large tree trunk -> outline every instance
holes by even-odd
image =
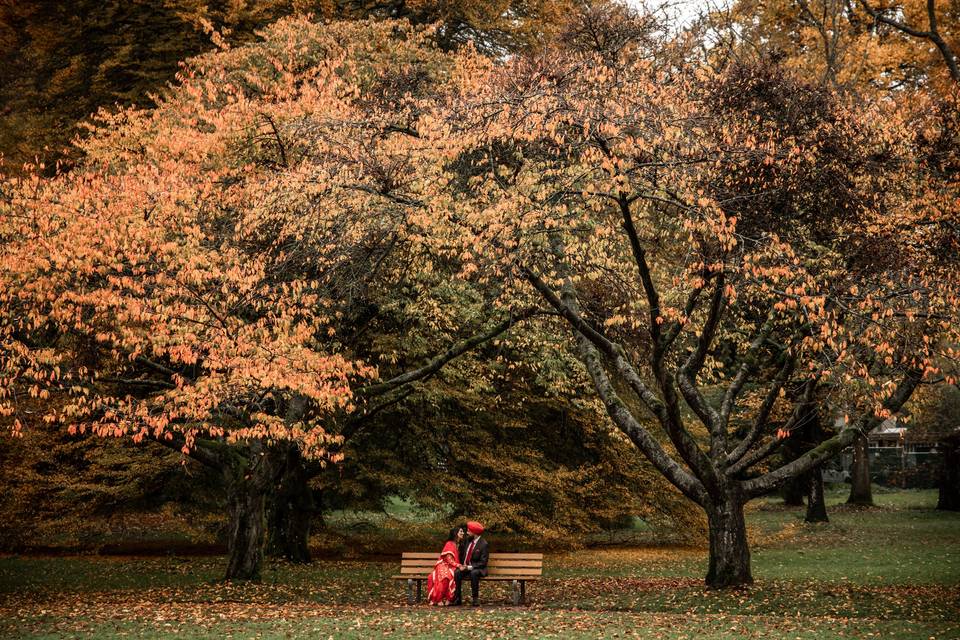
[[[851,491],[847,503],[857,505],[873,505],[871,485],[868,443],[867,436],[859,435],[853,443],[853,458],[851,470]]]
[[[939,493],[937,509],[941,510],[960,511],[960,434],[942,440],[938,447],[942,449],[942,457],[939,478]]]
[[[810,523],[825,522],[829,522],[825,504],[822,468],[818,466],[811,470],[808,474],[807,510],[806,512],[805,521]]]
[[[283,467],[272,502],[269,549],[271,553],[295,563],[309,563],[311,559],[308,543],[313,518],[317,509],[312,489],[309,485],[310,478],[304,461],[297,447],[290,444],[284,453]]]
[[[230,514],[230,525],[228,533],[228,563],[225,580],[260,580],[266,534],[266,496],[271,480],[270,461],[262,444],[254,441],[250,447],[250,457],[238,460],[227,469],[228,499]]]
[[[707,510],[710,548],[709,567],[706,582],[708,588],[717,589],[742,586],[752,584],[753,580],[751,573],[750,554],[744,516],[744,500],[737,489],[732,489],[722,503],[709,506]]]

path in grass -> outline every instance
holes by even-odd
[[[261,585],[226,585],[215,581],[222,569],[222,558],[0,558],[0,637],[211,637],[413,637],[591,638],[598,637],[697,638],[785,637],[794,638],[960,638],[960,515],[932,511],[932,492],[877,494],[878,510],[833,509],[827,525],[803,525],[801,512],[761,506],[749,514],[752,533],[762,544],[754,553],[755,587],[736,593],[707,592],[700,585],[706,557],[700,549],[652,548],[546,554],[546,580],[529,588],[530,606],[508,607],[505,585],[484,585],[484,606],[477,610],[441,610],[403,605],[403,586],[386,578],[397,569],[392,562],[320,562],[307,567],[271,564]]]

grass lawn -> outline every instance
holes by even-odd
[[[772,503],[759,503],[749,512],[756,586],[734,593],[708,592],[702,586],[706,557],[702,549],[670,547],[589,550],[572,553],[547,553],[545,580],[528,588],[529,605],[517,608],[508,605],[508,588],[500,583],[483,586],[483,608],[462,610],[404,606],[404,585],[388,580],[398,562],[326,561],[303,567],[271,562],[260,585],[230,585],[215,581],[223,569],[223,558],[0,557],[0,637],[35,638],[72,637],[370,638],[383,636],[397,638],[715,638],[960,638],[960,514],[934,512],[935,492],[876,493],[877,509],[845,509],[840,492],[830,494],[831,523],[804,525],[801,510],[788,510]]]

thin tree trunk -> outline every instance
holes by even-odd
[[[788,480],[783,485],[781,491],[784,506],[801,507],[804,503],[804,497],[807,491],[806,473]],[[782,455],[785,461],[792,461],[798,458],[803,452],[800,448],[797,437],[791,437],[782,445]]]
[[[744,501],[737,489],[732,489],[722,503],[707,508],[710,547],[709,566],[706,582],[707,588],[716,589],[743,586],[752,584],[753,580],[751,573],[750,554],[744,516]]]
[[[939,446],[942,450],[942,455],[939,479],[939,494],[937,508],[939,510],[960,511],[960,436],[955,436],[942,440]]]
[[[825,504],[822,468],[818,466],[811,470],[808,474],[807,508],[805,521],[810,523],[825,522],[829,522]]]
[[[847,503],[858,505],[873,505],[871,486],[868,441],[866,435],[858,435],[853,444],[853,458],[851,470],[851,491]]]
[[[266,534],[266,502],[267,488],[271,481],[270,461],[261,443],[255,442],[250,445],[250,458],[236,461],[227,471],[228,499],[231,520],[228,535],[228,563],[225,580],[260,580]]]
[[[791,479],[784,484],[782,492],[783,498],[783,504],[789,506],[803,506],[804,502],[803,500],[806,490],[803,476],[799,476]]]

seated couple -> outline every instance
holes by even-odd
[[[462,580],[467,579],[471,582],[472,606],[478,606],[478,600],[480,578],[486,576],[489,553],[487,542],[481,536],[484,530],[480,523],[471,521],[464,525],[460,525],[451,530],[449,537],[432,572],[427,580],[427,588],[428,600],[431,605],[446,605],[457,606],[462,605]]]

